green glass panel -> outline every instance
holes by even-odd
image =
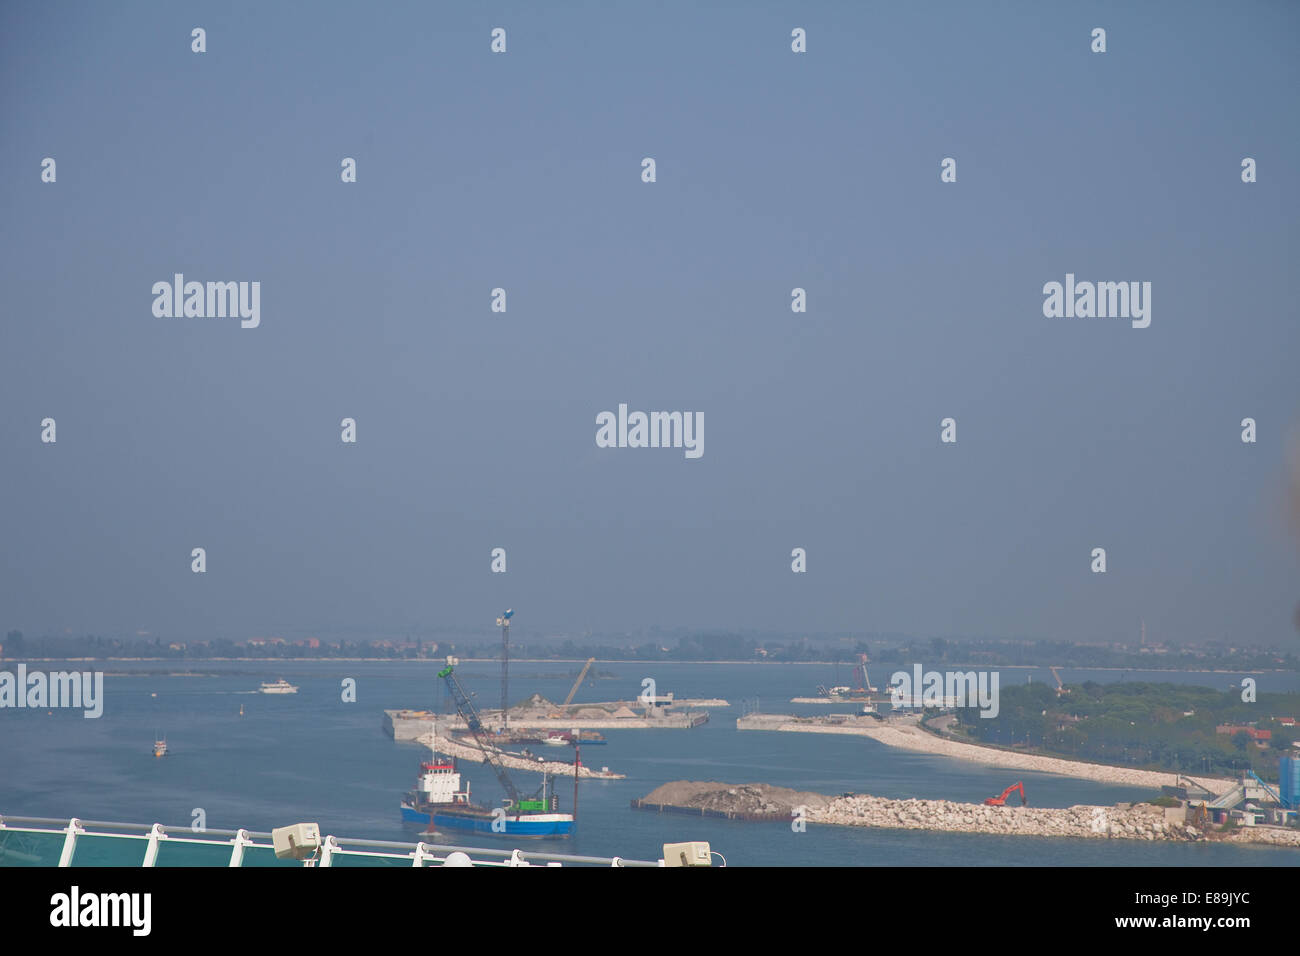
[[[87,834],[80,834],[77,839],[76,847],[71,866],[76,867],[104,866],[113,867],[139,867],[143,862],[147,847],[147,840]]]
[[[155,865],[161,867],[217,867],[228,866],[233,848],[233,843],[194,844],[162,841],[159,846],[159,851]]]
[[[24,833],[8,830],[0,831],[0,867],[23,866],[37,866],[52,867],[57,866],[65,838],[64,833]]]

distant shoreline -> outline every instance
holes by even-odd
[[[284,663],[383,663],[443,666],[444,659],[420,658],[286,657],[213,657],[191,658],[123,657],[68,657],[46,658],[24,656],[11,658],[0,658],[0,666],[10,663],[106,662],[200,664],[208,662],[255,663],[275,664]],[[1164,668],[1097,666],[1062,667],[1058,670],[1121,672],[1246,675],[1284,673],[1300,673],[1296,670],[1283,668],[1263,669],[1230,669]],[[596,664],[623,664],[653,667],[668,665],[734,665],[835,666],[833,661],[746,661],[728,660],[706,661],[686,660],[598,659]],[[946,669],[997,669],[1048,670],[1049,665],[965,663],[942,662]],[[587,659],[525,658],[512,658],[512,663],[549,664],[585,664]],[[466,658],[458,658],[465,663],[500,663],[500,658]]]

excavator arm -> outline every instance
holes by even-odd
[[[1005,805],[1008,798],[1012,794],[1019,790],[1022,806],[1027,805],[1027,798],[1024,787],[1023,782],[1017,782],[1017,783],[1005,789],[999,796],[988,798],[984,801],[985,805],[992,806],[1001,806]]]

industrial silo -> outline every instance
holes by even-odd
[[[1300,757],[1285,757],[1280,757],[1280,796],[1284,806],[1291,809],[1300,809]]]

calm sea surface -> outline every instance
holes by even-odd
[[[340,836],[415,841],[420,831],[399,821],[398,800],[414,783],[416,764],[428,751],[389,739],[380,728],[384,708],[440,708],[446,695],[433,662],[326,662],[30,663],[35,670],[100,668],[106,672],[104,717],[84,720],[79,711],[0,710],[0,814],[188,825],[201,807],[209,827],[261,830],[307,819]],[[829,713],[833,708],[788,703],[837,678],[830,664],[600,664],[592,669],[613,676],[587,680],[574,701],[630,699],[641,692],[643,677],[654,677],[659,694],[726,698],[732,706],[712,709],[709,724],[690,731],[605,730],[609,745],[585,747],[584,762],[626,774],[626,781],[582,781],[578,830],[571,839],[520,844],[570,853],[656,859],[664,842],[705,839],[732,864],[855,865],[1300,865],[1300,852],[1292,850],[870,830],[812,825],[802,834],[785,825],[695,819],[631,810],[628,803],[667,781],[682,779],[769,783],[832,794],[849,791],[896,798],[913,797],[978,802],[1022,778],[1032,806],[1058,807],[1147,799],[1152,791],[1007,770],[893,750],[864,738],[735,730],[741,707],[779,713]],[[563,701],[579,664],[512,662],[511,701],[536,693]],[[1065,682],[1143,680],[1225,687],[1244,675],[1066,670]],[[499,705],[499,663],[464,661],[457,672],[484,709]],[[488,768],[466,762],[461,766],[478,802],[493,805],[501,792]],[[1255,674],[1261,692],[1300,690],[1300,674]],[[1048,670],[1001,668],[1002,684],[1052,680]],[[282,677],[301,687],[298,694],[279,697],[256,694],[259,682]],[[349,676],[357,681],[356,703],[343,703],[341,682]],[[170,754],[161,760],[151,756],[155,734],[166,735]],[[881,686],[898,666],[872,665],[872,680]],[[529,792],[541,782],[536,775],[517,774],[519,789]],[[573,800],[571,779],[560,783],[562,810]],[[499,845],[488,837],[476,837],[472,845]],[[840,683],[850,682],[848,666],[840,667]]]

